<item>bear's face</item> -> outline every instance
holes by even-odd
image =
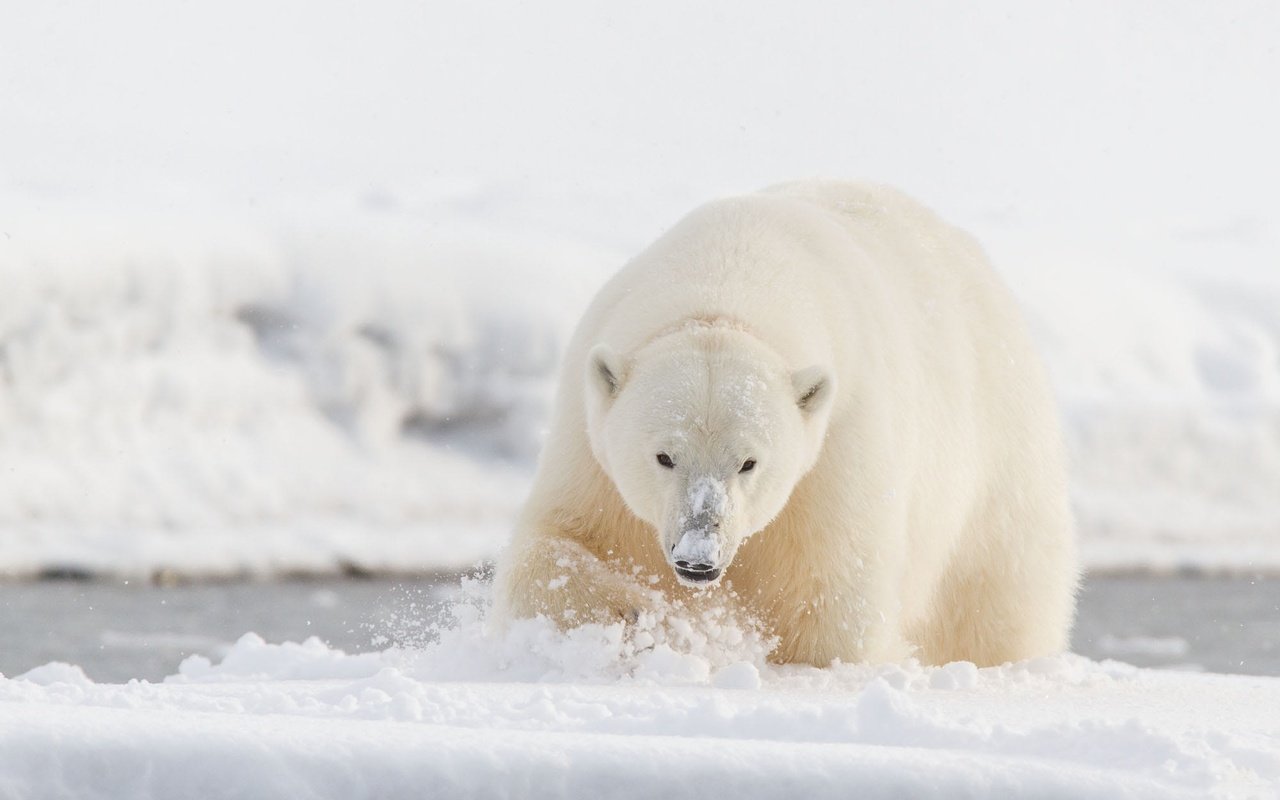
[[[826,371],[812,366],[793,373],[772,351],[746,333],[732,332],[672,334],[646,346],[626,364],[605,344],[590,353],[587,369],[587,415],[592,450],[631,511],[654,528],[662,552],[683,584],[708,586],[719,579],[745,539],[767,526],[785,506],[797,482],[816,463],[827,424],[834,381]]]

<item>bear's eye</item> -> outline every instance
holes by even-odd
[[[753,459],[747,459],[742,465],[740,469],[740,473],[745,473],[753,470],[756,465],[756,461]]]
[[[674,462],[668,454],[664,453],[659,453],[656,458],[659,464],[664,467],[669,469],[674,468]]]

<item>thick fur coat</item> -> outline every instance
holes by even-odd
[[[772,656],[780,662],[885,661],[913,655],[930,664],[964,659],[985,666],[1059,651],[1067,645],[1078,577],[1057,418],[1047,381],[1015,303],[972,238],[894,190],[836,182],[802,182],[714,202],[694,211],[622,269],[594,298],[567,351],[549,436],[531,493],[497,575],[499,602],[509,616],[547,615],[563,625],[630,617],[660,594],[694,603],[717,601],[756,618],[780,641]]]

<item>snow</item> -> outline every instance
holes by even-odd
[[[684,531],[672,550],[672,559],[678,562],[685,561],[697,564],[718,564],[720,560],[720,549],[719,542],[714,533],[709,527],[700,527]]]
[[[560,633],[543,620],[522,621],[502,631],[486,623],[483,602],[473,596],[428,644],[405,642],[382,652],[346,654],[314,640],[271,644],[245,634],[217,665],[193,655],[162,683],[94,684],[78,667],[54,663],[0,681],[0,792],[6,796],[240,797],[481,796],[845,797],[854,789],[865,797],[1265,797],[1280,789],[1280,679],[1160,672],[1067,655],[984,669],[963,662],[929,669],[913,661],[875,666],[781,667],[765,663],[763,642],[714,618],[653,620],[624,635],[622,623]]]
[[[727,489],[723,481],[713,476],[697,475],[688,485],[685,502],[677,521],[681,535],[672,548],[671,558],[677,562],[684,561],[705,565],[719,565],[721,558],[721,542],[716,526],[725,513],[728,503]]]
[[[462,569],[496,551],[523,496],[549,398],[556,358],[577,313],[554,310],[586,299],[571,270],[590,257],[590,248],[552,242],[503,244],[498,231],[468,246],[414,233],[392,223],[357,234],[266,232],[249,226],[167,228],[167,237],[137,220],[42,216],[33,220],[13,216],[14,231],[0,247],[0,373],[8,389],[0,396],[0,459],[14,478],[0,483],[0,525],[9,537],[0,570],[23,575],[54,567],[144,575],[162,569],[197,575],[333,571],[342,567]],[[500,287],[514,268],[541,270],[555,291]],[[368,261],[357,274],[349,264]]]
[[[526,492],[565,338],[594,290],[630,255],[699,201],[806,175],[865,177],[899,185],[977,235],[1025,307],[1062,404],[1085,561],[1095,569],[1280,569],[1280,207],[1275,201],[1280,114],[1270,102],[1277,9],[1245,1],[1150,11],[1098,2],[904,8],[821,2],[804,13],[761,6],[744,15],[663,0],[633,9],[568,1],[495,13],[479,4],[258,4],[240,0],[174,11],[145,0],[21,5],[0,26],[0,151],[21,154],[0,166],[0,576],[59,571],[203,577],[372,570],[458,569],[495,555]]]
[[[416,3],[400,0],[192,4],[71,2],[15,4],[0,32],[0,413],[0,578],[54,572],[203,577],[463,568],[499,550],[527,488],[566,337],[593,292],[626,258],[699,201],[806,175],[870,178],[901,186],[978,236],[1023,305],[1061,401],[1085,562],[1093,569],[1280,569],[1280,160],[1280,114],[1273,102],[1278,8],[1245,0],[1144,9],[1110,3],[848,4],[732,7],[661,0],[641,5]],[[193,655],[162,683],[95,684],[79,666],[54,662],[0,681],[0,797],[495,796],[1273,797],[1280,793],[1280,679],[1151,671],[1067,655],[985,670],[969,664],[782,668],[765,663],[766,640],[728,620],[661,615],[564,634],[537,620],[496,630],[477,603],[436,632],[397,618],[389,650],[348,655],[318,642],[268,643],[248,633],[214,661]],[[1183,638],[1112,637],[1100,644],[1118,656],[1179,656]],[[195,632],[168,641],[209,644]]]
[[[722,516],[725,512],[728,499],[727,490],[723,481],[713,476],[701,475],[691,482],[688,491],[687,506],[690,513],[694,516]]]

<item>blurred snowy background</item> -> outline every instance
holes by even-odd
[[[802,176],[867,178],[900,186],[978,236],[1022,301],[1057,386],[1073,460],[1074,494],[1086,559],[1092,568],[1280,568],[1280,194],[1279,7],[1272,3],[711,3],[259,2],[6,3],[0,19],[0,576],[67,570],[216,575],[463,567],[497,552],[529,481],[562,345],[596,287],[629,256],[700,201]]]

